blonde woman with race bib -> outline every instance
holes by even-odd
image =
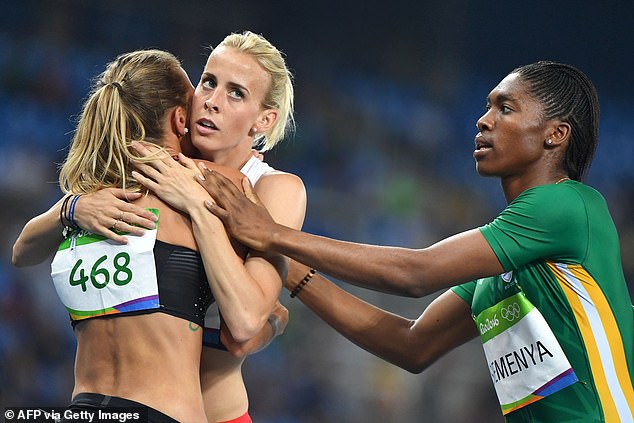
[[[69,153],[60,171],[60,184],[64,192],[71,193],[62,207],[61,219],[73,231],[61,245],[52,263],[52,276],[59,295],[70,314],[77,339],[77,351],[75,363],[75,383],[71,409],[126,407],[143,407],[150,422],[206,422],[199,380],[200,340],[204,314],[213,298],[206,280],[204,267],[188,219],[150,193],[136,199],[135,205],[151,210],[158,218],[157,229],[147,231],[141,236],[129,236],[127,244],[120,245],[96,235],[75,230],[74,211],[80,194],[89,193],[108,186],[137,191],[139,186],[130,176],[130,162],[136,159],[129,145],[133,141],[153,142],[173,155],[180,151],[180,138],[185,132],[187,114],[192,92],[191,83],[175,57],[163,51],[147,50],[121,55],[98,77],[81,114]],[[226,173],[235,180],[242,175],[227,168]],[[122,218],[112,222],[112,229],[118,231]],[[221,231],[214,236],[227,238]]]
[[[242,170],[281,223],[298,228],[302,225],[306,203],[304,185],[296,176],[277,171],[253,156],[251,148],[255,145],[267,150],[281,140],[292,123],[293,92],[290,74],[279,51],[261,36],[246,32],[230,35],[212,51],[194,96],[192,111],[192,140],[203,156],[225,166]],[[222,273],[209,276],[213,293],[223,318],[223,330],[205,330],[205,346],[202,357],[201,380],[207,416],[210,422],[249,422],[248,399],[241,372],[244,356],[260,349],[283,330],[287,320],[287,312],[276,300],[281,288],[281,275],[286,262],[268,254],[248,254],[246,261],[217,257],[213,252],[218,250],[213,229],[219,222],[209,222],[209,213],[198,213],[198,217],[193,216],[194,228],[208,270],[220,261],[225,264]],[[139,195],[117,188],[110,188],[82,196],[77,200],[74,209],[74,220],[82,227],[123,244],[144,232],[140,227],[153,228],[152,215],[138,205],[121,200],[135,198]],[[14,262],[32,264],[47,258],[43,245],[54,245],[58,223],[54,222],[61,210],[61,202],[46,213],[30,222],[14,247]],[[190,186],[208,196],[194,181],[192,173],[167,156],[166,166],[173,166],[175,186]],[[130,235],[126,235],[112,229],[115,223]],[[185,191],[183,195],[194,196],[196,191]],[[215,128],[204,130],[212,121]],[[182,155],[180,161],[187,162]]]

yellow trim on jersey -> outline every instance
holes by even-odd
[[[606,421],[632,421],[632,411],[634,407],[634,392],[627,365],[623,343],[616,321],[609,304],[602,291],[594,279],[582,266],[578,265],[547,262],[568,300],[581,333],[590,364],[592,374],[599,396]]]

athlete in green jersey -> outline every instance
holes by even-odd
[[[230,234],[251,248],[282,253],[296,260],[290,267],[285,287],[334,328],[361,347],[411,372],[420,372],[450,350],[480,335],[503,414],[512,422],[633,422],[634,316],[622,270],[617,233],[602,196],[581,181],[592,160],[598,139],[599,104],[596,90],[586,75],[572,66],[551,62],[537,62],[513,70],[488,94],[486,113],[478,120],[474,156],[479,175],[499,177],[508,206],[491,224],[455,235],[423,249],[396,248],[344,242],[289,229],[274,222],[262,207],[252,203],[247,197],[219,175],[205,171],[203,184],[214,198],[206,206],[223,221]],[[381,310],[339,288],[307,266],[363,287],[406,296],[422,296],[445,289],[415,321]]]
[[[567,180],[558,184],[542,185],[524,191],[491,223],[481,228],[482,233],[507,272],[501,275],[485,278],[456,287],[452,290],[470,305],[474,316],[508,298],[520,292],[537,308],[554,334],[579,381],[561,389],[542,399],[522,397],[533,402],[517,409],[508,408],[508,421],[628,421],[631,417],[627,396],[632,394],[634,333],[631,305],[620,263],[619,239],[604,199],[597,191],[579,182]],[[495,385],[508,378],[516,377],[519,382],[525,383],[529,368],[539,364],[538,353],[533,354],[534,359],[520,348],[506,348],[493,357],[487,357]],[[544,352],[545,359],[552,358]]]

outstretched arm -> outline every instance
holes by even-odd
[[[130,192],[121,189],[109,188],[92,193],[83,195],[76,202],[74,212],[74,219],[78,226],[90,232],[102,235],[119,243],[126,243],[127,239],[113,230],[114,225],[118,231],[128,232],[140,236],[143,232],[143,228],[154,229],[156,217],[150,212],[128,202],[138,198],[143,194]],[[61,211],[65,197],[60,200],[47,211],[31,219],[25,226],[14,244],[12,259],[13,264],[20,267],[38,264],[50,257],[56,250],[63,238],[62,232],[63,226],[60,220],[61,213],[68,215],[68,210]],[[70,202],[65,202],[67,210]]]
[[[64,239],[62,234],[63,226],[60,221],[60,212],[65,196],[47,211],[33,218],[25,225],[13,246],[12,259],[12,264],[19,267],[35,265],[41,263],[53,254],[57,247]]]
[[[360,347],[373,354],[412,373],[419,373],[447,352],[477,336],[477,330],[471,315],[471,310],[467,303],[451,291],[447,291],[434,300],[416,320],[407,319],[374,306],[341,289],[317,272],[310,279],[295,296],[327,323],[344,336]],[[289,268],[289,275],[285,283],[286,289],[292,292],[309,271],[307,266],[291,261]]]
[[[255,249],[278,252],[335,277],[368,288],[401,295],[419,297],[453,285],[483,277],[503,273],[503,268],[489,244],[477,228],[450,237],[424,249],[413,249],[363,244],[342,241],[305,233],[277,223],[268,213],[266,209],[252,202],[248,197],[256,197],[248,184],[244,184],[245,195],[220,174],[207,170],[203,173],[204,179],[199,181],[212,196],[216,203],[207,200],[206,205],[211,212],[222,219],[229,233],[241,242]]]

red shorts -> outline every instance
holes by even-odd
[[[249,415],[247,411],[245,414],[237,418],[227,421],[221,422],[217,422],[220,423],[252,423],[252,420]]]

